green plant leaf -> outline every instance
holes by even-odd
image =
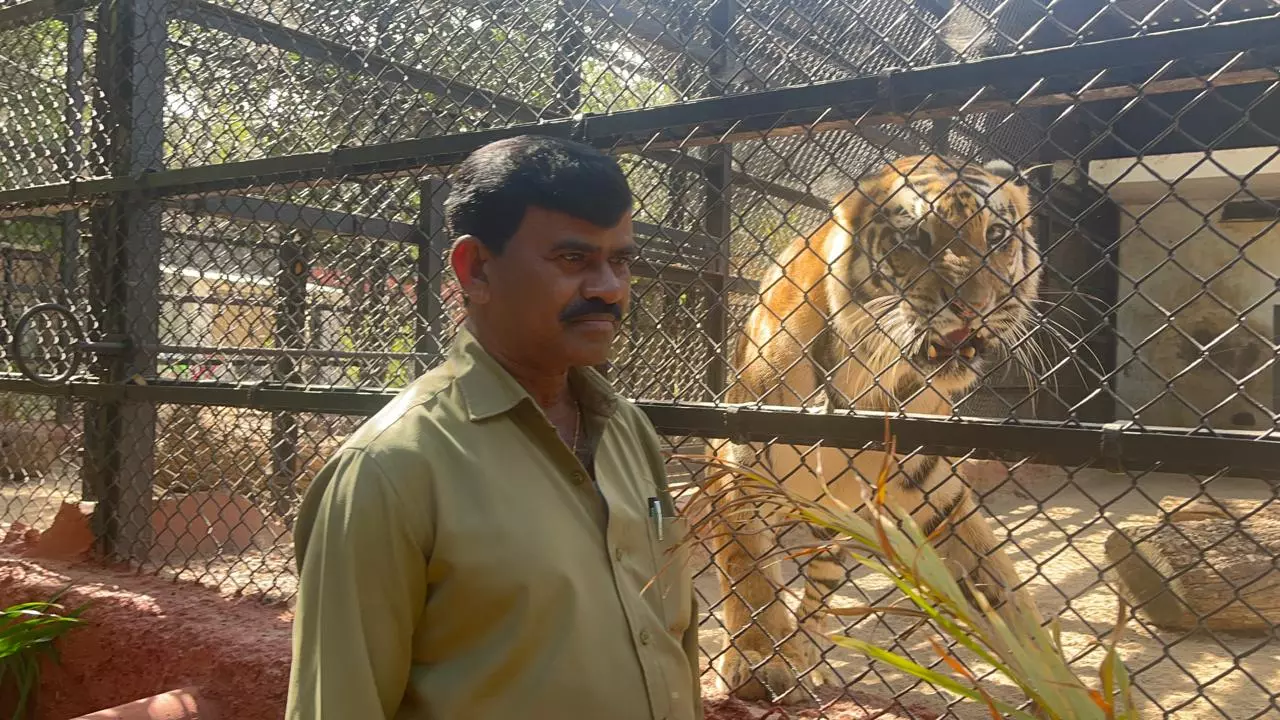
[[[845,636],[833,636],[832,640],[837,644],[853,649],[910,674],[915,677],[972,700],[982,702],[982,694],[976,689],[967,687],[951,678],[868,642]],[[993,698],[992,702],[1003,712],[1023,720],[1039,720],[1034,716]]]
[[[1018,594],[1012,594],[997,612],[968,580],[956,579],[934,545],[943,535],[936,530],[926,535],[905,509],[891,505],[886,491],[889,466],[887,455],[878,478],[863,495],[863,506],[856,511],[840,502],[814,503],[781,484],[723,458],[672,454],[672,458],[701,463],[719,472],[709,473],[718,490],[700,489],[688,512],[706,515],[692,526],[689,542],[695,541],[699,530],[718,520],[729,522],[739,514],[764,510],[777,514],[777,530],[797,523],[823,527],[835,536],[820,546],[846,556],[889,580],[914,607],[822,608],[825,613],[848,616],[890,614],[915,618],[912,633],[925,626],[933,627],[1008,678],[1045,717],[1051,720],[1109,720],[1116,716],[1117,696],[1124,699],[1125,720],[1134,720],[1131,685],[1112,638],[1098,689],[1088,687],[1073,671],[1062,650],[1060,624],[1055,620],[1043,628],[1037,612]],[[1018,718],[1034,717],[996,702],[955,657],[941,650],[940,655],[958,677],[976,684],[968,688],[960,680],[854,638],[835,636],[832,641],[898,668],[918,678]],[[804,556],[813,549],[778,548],[764,559]],[[892,453],[896,441],[886,430],[885,449]],[[930,637],[936,650],[943,647]]]
[[[61,613],[63,606],[55,602],[69,589],[69,585],[59,590],[50,601],[19,603],[0,610],[0,687],[11,680],[16,686],[17,701],[12,720],[20,720],[27,714],[29,701],[39,684],[41,654],[52,657],[56,663],[59,657],[55,643],[62,635],[85,622],[80,616],[88,604]]]

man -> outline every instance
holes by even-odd
[[[629,266],[634,254],[631,189],[616,162],[587,146],[544,137],[522,136],[489,144],[467,158],[455,174],[445,217],[454,238],[450,264],[465,296],[468,315],[443,363],[425,374],[357,430],[328,462],[305,494],[294,533],[300,574],[287,713],[289,720],[512,720],[687,720],[701,717],[696,609],[683,541],[688,530],[668,496],[658,438],[646,417],[592,368],[606,362],[631,292]]]

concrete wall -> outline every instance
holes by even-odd
[[[1108,188],[1110,197],[1121,205],[1119,309],[1116,390],[1121,399],[1116,416],[1150,425],[1189,427],[1203,425],[1223,429],[1266,430],[1272,425],[1272,367],[1275,363],[1273,309],[1280,301],[1276,283],[1280,273],[1280,225],[1273,220],[1221,222],[1222,205],[1228,201],[1275,200],[1280,197],[1280,160],[1275,147],[1226,151],[1210,154],[1194,153],[1094,162],[1088,169],[1093,180]]]

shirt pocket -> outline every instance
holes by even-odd
[[[657,581],[656,586],[660,592],[659,605],[668,631],[677,637],[683,634],[692,620],[692,585],[691,550],[689,534],[689,522],[687,518],[678,515],[662,518],[660,537],[655,522],[649,522],[650,543],[653,551]]]

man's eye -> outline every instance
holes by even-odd
[[[569,262],[579,262],[583,260],[585,256],[580,253],[569,253],[562,255],[562,259],[563,259]]]

